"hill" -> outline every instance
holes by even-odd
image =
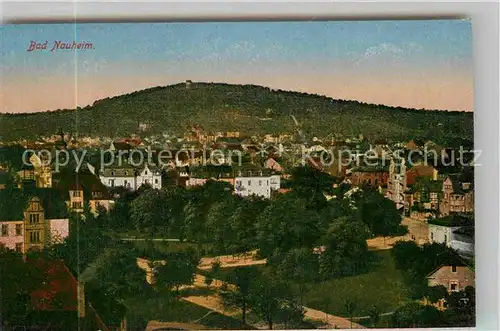
[[[235,85],[216,83],[195,83],[189,88],[183,83],[162,87],[157,87],[96,101],[93,105],[75,110],[62,110],[22,114],[0,114],[0,139],[5,140],[13,140],[23,138],[32,138],[54,134],[59,127],[68,132],[77,132],[81,135],[116,137],[123,136],[138,132],[139,123],[152,123],[146,134],[159,134],[163,132],[182,133],[192,125],[198,124],[206,131],[215,131],[238,130],[248,134],[288,132],[294,132],[295,125],[291,115],[296,117],[306,134],[321,136],[325,136],[331,133],[340,133],[346,135],[356,135],[361,133],[370,139],[407,139],[418,137],[434,140],[441,143],[450,143],[459,139],[473,139],[473,114],[468,112],[453,112],[410,109],[332,99],[328,97],[311,94],[270,89],[265,87],[252,85]]]

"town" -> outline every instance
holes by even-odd
[[[0,243],[2,270],[0,321],[6,331],[24,325],[51,325],[53,330],[98,330],[211,329],[282,329],[475,326],[474,261],[474,158],[471,142],[459,148],[416,137],[408,141],[364,138],[363,134],[347,136],[333,132],[325,136],[306,135],[294,117],[295,131],[251,135],[241,131],[206,132],[200,122],[178,134],[170,132],[148,136],[149,122],[138,122],[136,133],[122,137],[91,137],[60,131],[36,138],[0,142]]]

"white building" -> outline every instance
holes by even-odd
[[[128,189],[132,190],[136,190],[138,187],[136,181],[136,175],[135,170],[131,167],[122,167],[118,168],[115,167],[106,169],[100,171],[99,177],[101,181],[105,186],[110,187],[117,187],[121,186]]]
[[[161,172],[159,168],[155,167],[149,166],[146,164],[143,169],[139,173],[136,178],[136,182],[137,188],[141,187],[141,185],[146,184],[150,186],[154,189],[161,189],[162,187],[162,183]]]
[[[468,229],[473,229],[473,227],[450,223],[448,224],[443,223],[439,224],[431,220],[428,225],[429,229],[429,243],[440,243],[452,248],[458,252],[463,258],[470,258],[474,256],[474,235],[469,233]]]
[[[280,175],[265,175],[261,172],[257,172],[240,172],[235,178],[235,184],[234,186],[235,194],[245,197],[248,196],[255,195],[267,198],[271,198],[271,192],[280,188]]]

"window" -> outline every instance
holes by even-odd
[[[124,173],[126,177],[128,175],[128,171],[126,171]]]
[[[8,224],[3,224],[1,228],[1,236],[8,236]]]
[[[453,291],[458,291],[458,284],[456,283],[451,283],[450,286],[450,290]]]
[[[111,176],[114,176],[114,171],[111,171]]]
[[[40,243],[40,232],[38,231],[31,231],[30,234],[30,242],[33,243]]]
[[[158,179],[155,179],[155,184],[158,184],[159,183]]]
[[[15,229],[16,236],[18,236],[22,235],[22,225],[20,224],[16,224]]]
[[[114,179],[110,179],[109,181],[109,185],[110,187],[114,187]]]
[[[262,186],[262,182],[263,181],[259,180],[259,186]]]
[[[22,253],[22,245],[24,244],[20,243],[16,243],[15,246],[15,251],[20,253],[21,251]]]
[[[72,204],[72,208],[75,209],[81,209],[82,207],[82,202],[73,202]]]
[[[250,187],[251,183],[251,180],[248,180],[248,184]]]
[[[444,235],[444,243],[447,243],[447,235]]]
[[[127,187],[128,181],[126,180],[124,180],[124,186]]]
[[[39,214],[30,214],[29,216],[30,224],[40,223],[39,222]]]
[[[73,197],[80,197],[81,195],[81,191],[74,191],[73,193]]]
[[[432,231],[431,233],[431,241],[435,240],[434,239],[434,235]]]
[[[453,273],[457,272],[457,269],[455,265],[453,265],[452,268],[452,272],[455,272]]]

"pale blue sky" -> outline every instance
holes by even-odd
[[[76,97],[78,104],[87,104],[106,93],[106,83],[99,87],[96,81],[108,81],[109,94],[119,94],[156,85],[166,85],[186,79],[258,84],[287,89],[296,89],[338,97],[356,99],[369,102],[373,96],[387,94],[387,89],[378,94],[373,90],[377,85],[377,79],[405,87],[408,98],[418,94],[423,100],[432,89],[442,88],[442,100],[448,100],[449,107],[437,102],[439,95],[432,95],[423,108],[448,108],[471,110],[472,100],[455,102],[451,100],[453,94],[460,93],[456,89],[470,89],[472,85],[472,33],[470,20],[424,20],[419,21],[297,22],[151,23],[133,23],[6,25],[1,27],[2,45],[1,49],[2,91],[14,91],[22,82],[34,89],[57,92],[57,80],[68,86],[76,74],[83,85],[96,90],[95,93],[74,92],[74,96],[65,101],[47,102],[47,92],[41,93],[40,109],[33,109],[33,102],[22,103],[22,95],[2,92],[4,100],[0,111],[30,111],[73,106]],[[54,40],[92,42],[95,50],[26,52],[31,40],[42,42],[48,40],[50,49]],[[412,93],[411,80],[406,83],[396,82],[405,78],[429,81],[428,85],[416,84]],[[398,105],[405,102],[386,96],[384,100],[371,101]],[[130,82],[120,87],[114,83],[117,77],[135,80],[136,84]],[[418,100],[407,100],[406,106],[420,107]],[[358,85],[372,83],[355,91],[356,77],[360,80]],[[339,79],[346,80],[342,88],[335,87]],[[97,85],[89,85],[92,78]]]

